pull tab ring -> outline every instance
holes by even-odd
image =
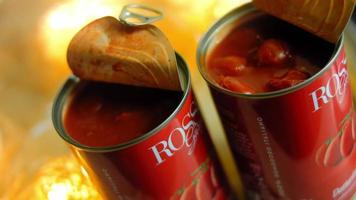
[[[124,6],[119,16],[119,20],[124,23],[128,25],[135,26],[137,26],[149,24],[161,19],[163,17],[163,13],[162,12],[152,8],[139,4],[129,4],[125,6]]]

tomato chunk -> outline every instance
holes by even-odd
[[[257,53],[258,55],[258,60],[260,65],[267,65],[271,67],[278,67],[285,66],[291,63],[292,61],[292,56],[290,50],[287,45],[287,44],[279,40],[275,39],[267,39],[269,40],[264,41],[260,47]]]
[[[224,79],[222,81],[222,86],[225,88],[235,92],[243,93],[248,94],[252,94],[256,92],[252,87],[245,83],[241,81],[236,78],[232,77],[224,77]]]
[[[273,79],[272,79],[266,84],[266,88],[270,91],[274,91],[290,87],[295,85],[303,81],[309,77],[309,75],[303,72],[296,70],[289,70],[287,74],[284,76],[278,79],[277,78]]]
[[[246,59],[236,56],[226,56],[228,57],[224,57],[215,59],[214,64],[215,70],[217,74],[226,75],[232,75],[230,76],[238,75],[242,74],[246,67]]]
[[[306,73],[298,70],[289,70],[287,74],[284,78],[286,79],[293,80],[304,80],[308,78],[310,76]]]

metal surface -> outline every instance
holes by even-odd
[[[302,28],[330,42],[337,43],[344,30],[346,25],[349,20],[355,5],[355,0],[291,0],[287,1],[275,0],[274,1],[268,0],[253,0],[254,4],[260,9]]]
[[[355,10],[352,16],[350,21],[346,30],[346,33],[351,39],[352,44],[355,49],[356,47],[356,13]]]
[[[138,26],[143,25],[150,24],[163,18],[163,13],[160,11],[153,8],[149,7],[139,4],[129,4],[125,6],[124,6],[119,16],[120,21],[132,26]]]

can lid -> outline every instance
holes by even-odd
[[[119,18],[120,22],[130,26],[140,26],[150,24],[163,18],[163,13],[159,10],[140,4],[128,4],[122,8]],[[183,79],[185,75],[178,69],[178,78],[181,90],[185,88],[185,82]]]
[[[162,31],[151,23],[162,18],[163,14],[159,11],[139,4],[129,4],[123,8],[118,20],[116,18],[107,16],[96,20],[92,22],[79,31],[72,39],[68,47],[67,54],[67,58],[68,64],[74,74],[82,79],[92,80],[131,85],[172,90],[183,90],[183,84],[182,77],[179,73],[174,49],[165,35]]]
[[[295,25],[320,37],[330,42],[335,43],[339,40],[351,16],[356,0],[311,0],[290,0],[286,1],[274,0],[253,0],[253,3],[260,9],[283,20]]]

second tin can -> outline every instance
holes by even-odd
[[[68,105],[75,96],[79,86],[87,83],[75,77],[70,77],[61,90],[53,105],[53,123],[58,133],[69,145],[90,176],[96,184],[104,197],[108,199],[160,199],[164,200],[171,199],[223,199],[227,198],[225,186],[221,179],[222,175],[219,171],[212,147],[193,96],[188,68],[181,57],[177,55],[178,68],[182,73],[185,86],[179,105],[175,108],[173,113],[156,128],[140,136],[126,142],[106,147],[99,147],[83,145],[71,137],[64,125],[64,118]],[[120,94],[124,99],[125,94]]]
[[[202,40],[198,48],[197,60],[201,74],[208,83],[224,127],[245,187],[249,199],[350,199],[356,193],[356,141],[354,123],[354,115],[350,85],[342,39],[335,45],[334,52],[328,63],[321,67],[320,71],[308,79],[292,87],[272,92],[245,94],[232,92],[218,85],[207,72],[207,64],[208,58],[214,47],[229,32],[235,27],[265,13],[258,11],[251,3],[230,12],[211,27]]]

